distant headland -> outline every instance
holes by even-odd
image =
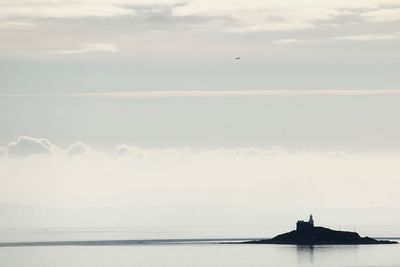
[[[247,241],[242,243],[249,244],[285,244],[308,245],[345,245],[368,244],[393,244],[398,242],[386,240],[379,240],[368,237],[361,237],[358,233],[354,232],[332,230],[332,229],[322,227],[314,226],[313,216],[310,215],[309,221],[298,220],[296,226],[296,230],[286,233],[278,235],[271,239],[267,239]]]

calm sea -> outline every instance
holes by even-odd
[[[335,246],[298,247],[286,245],[282,246],[274,245],[226,245],[199,244],[195,245],[154,245],[132,246],[94,246],[82,247],[78,246],[46,247],[24,247],[0,248],[0,266],[15,267],[105,267],[162,266],[169,267],[192,266],[207,267],[263,266],[283,267],[298,266],[330,266],[379,267],[400,266],[400,245]]]
[[[331,266],[362,267],[400,267],[400,245],[320,246],[265,245],[217,244],[202,243],[204,244],[156,244],[134,245],[102,246],[44,246],[0,247],[0,266],[11,267],[115,267],[152,266],[178,267],[183,266],[198,267],[207,267],[214,266],[219,267],[254,266],[273,267],[310,266],[327,267]],[[80,232],[57,233],[58,238],[54,238],[54,233],[50,234],[11,232],[3,233],[2,239],[14,237],[12,241],[22,241],[22,235],[30,240],[40,241],[46,236],[53,236],[50,241],[59,240],[62,236],[66,240],[78,240],[78,236],[88,238],[87,234]],[[97,240],[102,239],[105,235],[99,232]],[[96,234],[92,232],[90,240],[95,239]]]

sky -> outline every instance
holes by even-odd
[[[292,207],[301,209],[397,207],[400,199],[396,190],[399,178],[400,136],[400,85],[400,0],[272,0],[268,1],[184,0],[0,0],[0,202],[51,207],[190,205],[214,205]]]

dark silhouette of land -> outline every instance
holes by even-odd
[[[248,244],[285,244],[308,245],[344,245],[367,244],[393,244],[398,242],[386,240],[379,240],[368,237],[361,237],[358,233],[354,232],[332,230],[332,229],[321,227],[315,227],[313,219],[311,214],[309,222],[302,221],[298,221],[296,226],[296,230],[287,233],[281,234],[271,239],[256,240],[243,242],[243,243]]]

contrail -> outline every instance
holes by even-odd
[[[382,89],[360,90],[326,89],[324,90],[184,90],[134,91],[99,92],[85,93],[57,94],[0,94],[1,97],[39,97],[44,96],[49,97],[74,97],[97,98],[195,98],[202,97],[200,98],[229,97],[255,97],[260,96],[269,97],[267,96],[276,97],[321,96],[362,96],[385,95],[400,95],[400,89]]]

